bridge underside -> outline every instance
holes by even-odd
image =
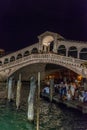
[[[52,78],[64,78],[65,77],[70,78],[75,77],[76,79],[77,75],[75,72],[74,72],[66,68],[59,65],[51,64],[49,64],[45,63],[47,64],[43,63],[45,64],[39,63],[35,64],[32,64],[22,68],[16,71],[13,75],[14,75],[14,78],[17,82],[18,78],[20,72],[22,76],[22,81],[29,81],[29,80],[31,76],[35,76],[37,80],[37,73],[40,72],[41,72],[41,80]]]

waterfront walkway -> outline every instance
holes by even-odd
[[[87,114],[87,103],[81,102],[77,100],[73,100],[67,101],[69,100],[63,100],[59,99],[59,96],[58,95],[54,95],[52,99],[53,102],[60,103],[66,105],[68,107],[69,107],[79,110],[83,113]],[[45,98],[50,99],[49,94],[43,93],[41,93],[41,97]]]

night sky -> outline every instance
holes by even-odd
[[[46,31],[50,31],[58,33],[63,36],[67,39],[83,41],[87,41],[87,1],[85,0],[0,0],[0,48],[2,48],[6,50],[7,52],[11,52],[22,48],[30,45],[34,43],[38,42],[37,36]]]

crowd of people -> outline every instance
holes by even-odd
[[[57,93],[61,101],[62,100],[69,100],[67,101],[72,100],[77,100],[83,102],[87,102],[87,84],[85,83],[84,82],[83,86],[79,84],[78,84],[75,82],[68,82],[70,83],[64,82],[63,81],[59,83],[55,83],[54,81],[54,88],[56,95]],[[43,93],[44,92],[48,94],[50,93],[50,88],[51,87],[47,86],[43,89]]]
[[[62,82],[59,84],[54,84],[55,92],[57,92],[58,93],[61,100],[78,100],[82,102],[87,102],[87,90],[84,89],[84,85],[82,88],[79,83],[78,85],[74,82],[69,82],[71,83],[64,82],[66,83]]]

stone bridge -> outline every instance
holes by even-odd
[[[13,97],[14,93],[13,88],[13,76],[17,82],[16,88],[17,86],[16,99],[16,105],[18,109],[20,105],[20,100],[21,94],[20,89],[21,91],[21,80],[29,80],[29,77],[37,75],[38,72],[41,72],[41,78],[43,79],[45,75],[45,68],[47,64],[55,65],[64,67],[65,68],[71,70],[84,78],[87,78],[87,68],[86,64],[87,58],[87,43],[85,42],[68,41],[63,37],[57,33],[49,32],[48,31],[38,36],[39,42],[32,45],[17,51],[10,54],[4,56],[0,58],[0,81],[8,81],[7,84],[8,93],[7,96],[9,101],[14,98]],[[33,98],[31,93],[34,92],[36,86],[35,83],[35,79],[31,78],[31,86],[30,95],[28,99],[28,118],[29,120],[33,120],[32,114],[33,116],[33,111],[31,112],[29,111],[33,110]],[[34,87],[34,90],[32,90],[32,83]],[[31,102],[31,96],[32,98],[32,102]],[[38,78],[38,77],[39,76],[35,77]],[[53,82],[51,85],[52,86]],[[31,108],[32,105],[32,110]],[[40,79],[39,80],[40,82]]]
[[[0,74],[7,77],[7,78],[11,76],[20,69],[29,65],[35,64],[39,63],[38,64],[42,63],[45,64],[49,63],[59,65],[69,69],[80,75],[82,75],[82,77],[86,78],[87,74],[87,68],[83,66],[80,65],[82,64],[86,61],[84,60],[83,60],[75,58],[63,56],[57,54],[51,53],[46,53],[44,54],[32,54],[25,57],[23,57],[12,62],[10,62],[6,64],[2,64],[2,66],[0,68]]]
[[[69,69],[73,71],[78,74],[82,75],[82,77],[86,78],[87,76],[87,70],[86,66],[82,66],[82,64],[86,63],[87,59],[87,43],[85,42],[68,41],[58,34],[57,33],[49,32],[48,31],[38,36],[39,42],[27,47],[12,53],[4,56],[0,58],[0,78],[1,80],[5,79],[5,80],[11,76],[19,70],[23,68],[27,68],[27,66],[35,64],[40,64],[40,63],[45,65],[48,63],[59,65]],[[39,65],[38,66],[39,68]]]

